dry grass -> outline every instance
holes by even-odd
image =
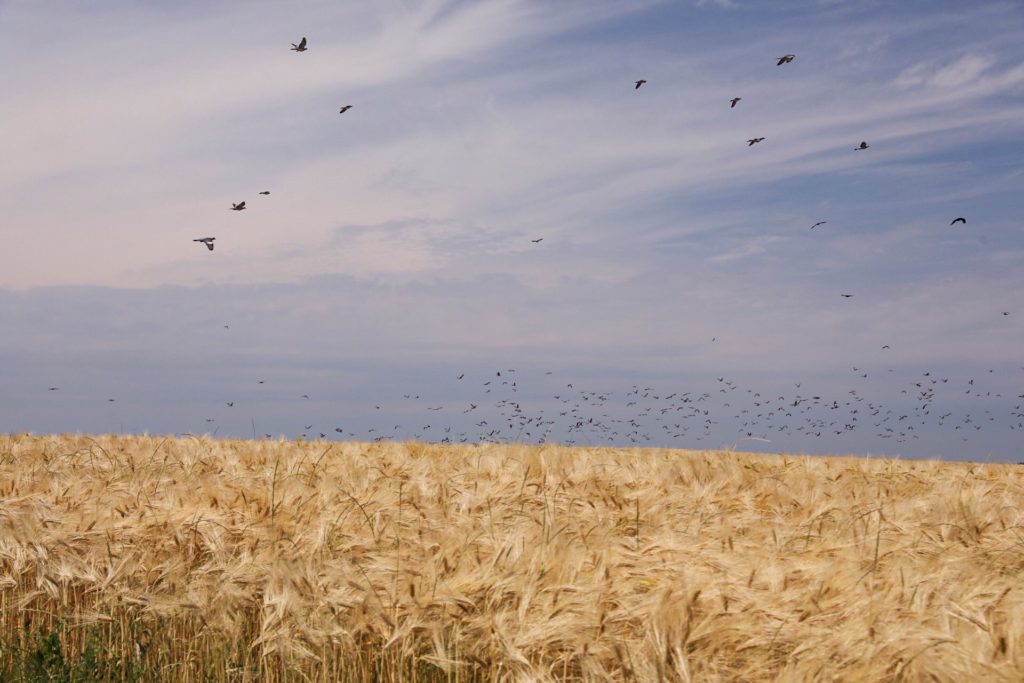
[[[103,655],[138,666],[135,676],[150,680],[622,680],[947,681],[1024,679],[1023,468],[1016,466],[755,455],[737,453],[510,446],[261,442],[125,437],[12,437],[0,437],[0,660],[21,661],[38,633],[54,633],[68,661],[81,657],[89,637]]]

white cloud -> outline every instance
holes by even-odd
[[[966,54],[953,61],[942,64],[933,61],[918,63],[904,69],[893,82],[897,87],[904,88],[926,87],[940,89],[949,89],[967,87],[969,93],[972,87],[983,88],[988,91],[1016,82],[1020,78],[1019,69],[1010,69],[995,77],[983,78],[983,74],[996,64],[993,58],[977,54]]]
[[[725,252],[716,255],[709,258],[708,261],[714,263],[723,263],[746,258],[764,253],[771,245],[784,241],[786,239],[777,235],[755,237],[746,241],[742,244]]]
[[[993,64],[993,60],[979,55],[972,55],[968,54],[953,63],[939,69],[928,79],[928,84],[942,88],[955,87],[975,81]]]

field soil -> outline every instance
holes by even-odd
[[[537,681],[1024,681],[1024,466],[701,451],[500,445],[448,446],[405,443],[238,441],[192,437],[0,436],[0,680]]]

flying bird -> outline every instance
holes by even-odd
[[[892,348],[888,345],[884,345],[881,347],[884,351],[885,349],[889,349]]]
[[[638,90],[641,86],[647,82],[646,80],[642,79],[635,81],[635,90]]]
[[[339,113],[340,114],[342,114],[351,109],[353,105],[345,105],[340,108]]]
[[[232,209],[230,210],[240,211],[245,209],[247,207],[245,206],[246,202],[244,201],[241,202],[236,204],[232,202]]]
[[[748,146],[752,146],[755,144],[762,142],[765,138],[763,137],[759,137],[751,139],[750,139],[746,142],[748,142]]]
[[[537,238],[539,239],[534,239],[530,241],[533,243],[539,243],[545,238]]]
[[[817,227],[819,226],[827,223],[827,221],[819,221],[812,225],[810,229],[812,230]]]
[[[292,44],[291,51],[302,52],[307,50],[307,41],[306,37],[303,37],[298,45]]]
[[[851,298],[855,295],[851,294],[841,294],[842,297],[847,298]]]
[[[795,54],[787,54],[778,58],[777,67],[787,63],[792,62],[795,57]]]
[[[739,97],[735,97],[731,99],[731,104],[730,108],[735,108],[737,104],[743,98]]]
[[[193,240],[195,242],[199,242],[204,244],[210,251],[214,251],[214,243],[215,237],[206,237],[202,238],[198,238]]]
[[[55,391],[59,390],[59,387],[50,387],[49,386],[48,391]]]
[[[950,224],[951,226],[959,222],[959,223],[966,224],[966,219],[963,217],[956,217]]]
[[[262,191],[257,194],[261,195],[269,195],[271,194],[270,191]]]
[[[866,141],[862,141],[859,146],[855,148],[855,152],[857,150],[865,150],[869,148],[870,146]]]

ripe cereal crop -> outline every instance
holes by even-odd
[[[1024,679],[1024,469],[1018,466],[728,452],[543,446],[214,440],[202,437],[0,436],[0,680],[353,681],[951,681]]]

